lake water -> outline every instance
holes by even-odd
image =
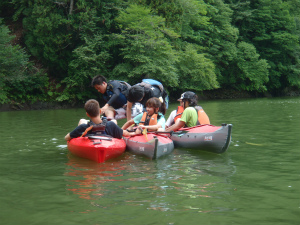
[[[227,152],[219,155],[195,150],[175,149],[171,155],[157,160],[152,160],[126,153],[119,158],[100,164],[73,156],[68,151],[64,137],[70,131],[75,128],[79,118],[84,118],[86,112],[82,109],[0,112],[0,144],[0,220],[2,225],[55,225],[59,224],[68,225],[112,225],[117,224],[144,225],[185,225],[254,224],[271,225],[278,224],[300,225],[300,97],[295,98],[273,98],[213,101],[205,101],[200,104],[208,114],[212,124],[233,123],[232,142]],[[167,114],[177,106],[173,103]],[[120,120],[119,125],[123,124],[126,120]]]

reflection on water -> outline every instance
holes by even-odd
[[[100,163],[102,164],[92,162],[89,160],[79,158],[69,154],[67,159],[69,159],[64,176],[69,177],[65,180],[68,181],[67,190],[71,191],[80,196],[80,198],[89,199],[95,199],[104,195],[106,191],[103,184],[109,182],[120,181],[118,178],[123,176],[122,171],[126,169],[124,160],[117,159],[111,160],[108,162]]]
[[[139,210],[178,211],[192,210],[204,212],[230,210],[221,205],[213,210],[204,210],[198,206],[197,199],[202,198],[222,198],[234,189],[227,179],[235,173],[235,168],[227,154],[219,155],[208,153],[203,154],[193,153],[183,150],[175,150],[174,154],[155,161],[150,160],[127,153],[118,159],[112,160],[99,164],[69,155],[66,169],[65,176],[67,190],[77,195],[81,198],[90,201],[91,206],[102,207],[107,207],[105,203],[110,199],[110,207],[116,207],[111,201],[116,201],[120,205],[131,207],[135,206],[142,208]],[[224,191],[225,186],[229,192]],[[185,201],[184,205],[180,204]]]
[[[173,153],[161,159],[153,160],[127,153],[119,158],[100,164],[73,156],[68,152],[64,136],[75,127],[79,119],[85,115],[83,109],[31,111],[19,112],[0,112],[0,136],[1,140],[0,153],[0,200],[1,207],[0,214],[1,224],[9,225],[22,224],[58,224],[71,225],[78,224],[97,225],[128,224],[132,225],[149,224],[177,225],[220,224],[254,224],[273,225],[298,224],[300,207],[298,199],[300,187],[299,173],[300,98],[280,98],[264,99],[227,100],[202,102],[200,103],[208,114],[213,124],[233,123],[232,142],[227,152],[220,155],[195,150],[175,149]],[[171,106],[176,109],[177,104]]]

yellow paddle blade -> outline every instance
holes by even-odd
[[[245,142],[246,144],[258,146],[263,146],[263,144],[259,144],[253,143]]]
[[[91,126],[87,128],[81,136],[82,137],[84,137],[87,133],[89,131],[93,128],[93,125],[91,125]]]
[[[144,136],[146,140],[147,141],[148,141],[147,134],[147,129],[144,129],[142,132],[142,133]]]

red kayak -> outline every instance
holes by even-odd
[[[71,139],[68,143],[68,148],[71,153],[77,156],[88,159],[92,160],[98,163],[101,163],[109,159],[114,158],[121,156],[124,152],[126,148],[126,144],[124,140],[110,137],[102,136],[87,136],[81,137]]]
[[[140,155],[142,155],[152,159],[156,159],[165,155],[169,154],[174,150],[174,146],[173,142],[168,136],[156,134],[154,133],[147,133],[147,135],[140,134],[140,135],[133,136],[129,137],[123,137],[126,142],[127,148],[128,151],[135,154]]]
[[[231,140],[231,136],[232,126],[231,124],[222,124],[222,126],[204,125],[195,126],[195,127],[182,128],[175,132],[171,133],[170,137],[173,141],[175,147],[187,148],[200,150],[204,150],[216,153],[221,153],[225,152],[228,148],[230,144]]]

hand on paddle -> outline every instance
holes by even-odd
[[[140,125],[139,125],[137,130],[136,131],[137,134],[141,132],[147,141],[148,141],[147,135],[147,131],[146,126]]]

